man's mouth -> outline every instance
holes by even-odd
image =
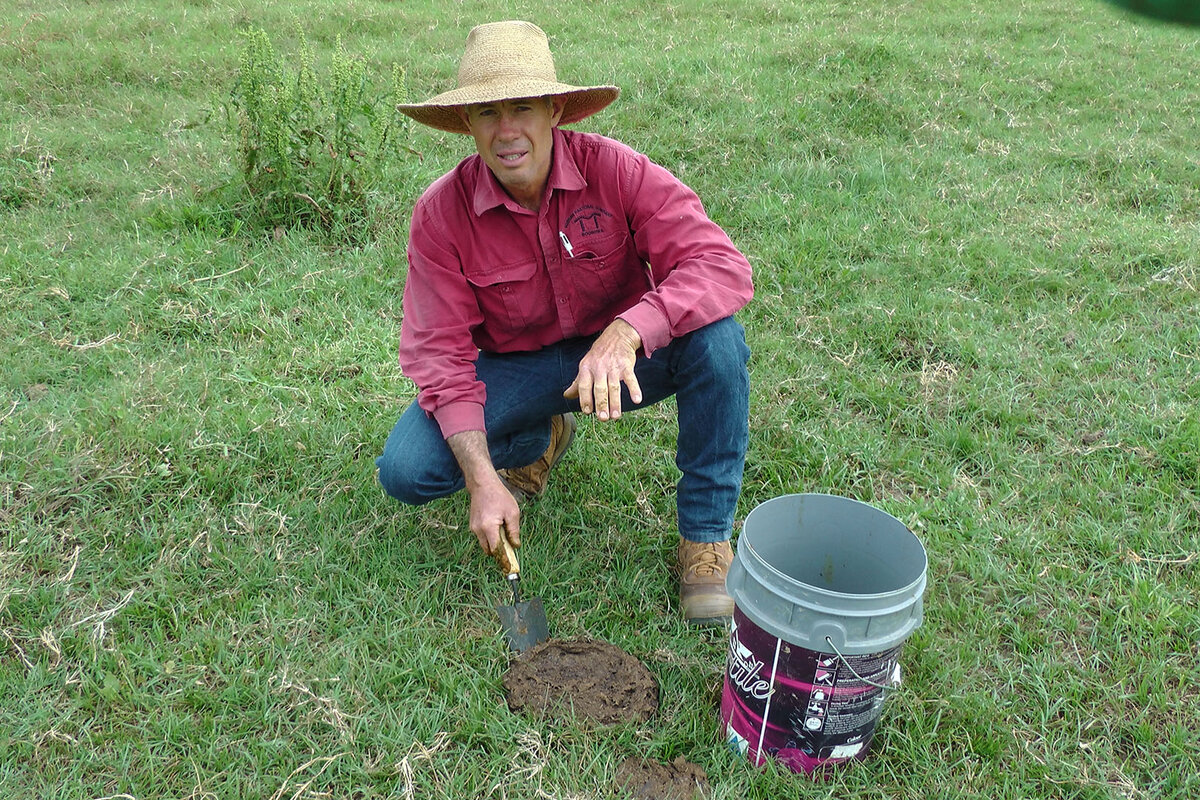
[[[504,162],[510,163],[514,163],[522,159],[526,154],[525,150],[520,152],[499,154],[499,159]]]

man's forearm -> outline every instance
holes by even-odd
[[[446,440],[461,468],[471,500],[470,525],[484,551],[490,554],[496,553],[500,537],[506,537],[513,547],[520,547],[520,512],[515,499],[501,480],[493,465],[487,445],[486,435],[483,431],[469,430],[454,434]]]
[[[496,472],[491,460],[487,444],[486,434],[482,431],[469,430],[454,434],[446,440],[462,471],[468,492],[473,494],[476,488],[483,482],[496,479]]]

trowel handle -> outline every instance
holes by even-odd
[[[520,569],[520,565],[514,549],[507,538],[506,531],[502,529],[500,533],[500,540],[498,545],[492,554],[502,569],[506,576],[512,576],[519,575]]]

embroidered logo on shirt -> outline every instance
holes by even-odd
[[[574,227],[574,231],[581,237],[593,236],[604,232],[603,225],[605,218],[611,219],[615,216],[604,209],[588,204],[574,210],[568,217],[565,223],[565,227]]]

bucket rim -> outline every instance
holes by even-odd
[[[903,586],[880,592],[846,592],[829,589],[798,579],[773,566],[754,546],[753,536],[748,534],[745,522],[737,543],[739,552],[743,546],[753,554],[756,566],[760,566],[786,583],[800,586],[819,595],[841,598],[881,599],[890,597],[911,595],[916,587],[926,585],[929,563],[928,552],[918,536],[905,524],[893,515],[866,502],[844,496],[825,493],[789,493],[771,498],[762,502],[747,515],[747,522],[754,512],[768,503],[789,498],[809,497],[830,499],[852,503],[888,517],[900,526],[916,545],[921,555],[921,568],[917,577]]]
[[[928,557],[925,553],[925,566],[917,578],[901,587],[881,592],[845,592],[824,588],[793,577],[771,565],[754,547],[752,542],[747,541],[744,546],[755,555],[755,564],[765,569],[786,583],[797,585],[818,594],[832,597],[845,598],[882,599],[900,595],[907,596],[913,594],[913,590],[918,586],[927,583]],[[739,548],[743,545],[739,540]],[[871,616],[865,612],[863,616]],[[847,613],[843,610],[839,613]]]

